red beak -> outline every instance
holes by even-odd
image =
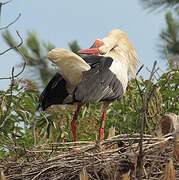
[[[94,44],[93,44],[91,48],[78,51],[79,54],[99,54],[100,53],[98,48],[103,45],[104,45],[104,42],[99,40],[96,40]]]
[[[79,54],[99,54],[99,52],[98,48],[89,48],[91,49],[86,49],[78,51]]]

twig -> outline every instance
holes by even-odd
[[[15,49],[19,47],[23,44],[23,40],[18,31],[16,31],[17,34],[21,41],[20,42],[17,46],[15,46],[11,47],[0,53],[0,55],[2,55],[9,51],[10,50],[15,48]]]
[[[37,144],[36,130],[36,128],[37,122],[35,120],[33,123],[33,130],[34,142],[34,146],[38,145]]]
[[[56,165],[53,165],[49,167],[44,169],[40,172],[34,177],[33,178],[32,180],[34,180],[38,178],[41,174],[48,170],[59,166],[55,164]]]
[[[18,31],[16,31],[21,40],[22,41],[18,44],[20,45],[14,46],[16,47],[9,48],[9,50],[13,48],[17,50],[22,56],[24,59],[24,63],[22,68],[20,72],[13,76],[15,79],[17,77],[24,72],[27,62],[26,58],[19,48],[18,47],[22,45],[23,41],[23,40]],[[0,78],[0,80],[12,79],[12,77],[7,77],[9,78]],[[6,51],[7,53],[7,50]]]
[[[27,61],[24,55],[21,51],[21,50],[16,47],[15,48],[23,57],[25,61],[21,71],[13,77],[18,77],[19,75],[23,73],[24,70],[27,63]]]
[[[50,179],[62,179],[66,180],[73,179],[77,178],[84,167],[86,167],[89,177],[92,177],[96,179],[99,179],[103,177],[115,179],[115,173],[118,172],[121,176],[124,172],[131,172],[131,178],[135,179],[134,175],[135,173],[135,164],[136,154],[138,154],[138,143],[134,140],[131,145],[132,146],[127,145],[128,137],[125,135],[126,144],[125,147],[114,149],[102,151],[103,152],[90,151],[87,153],[79,149],[78,151],[70,151],[64,152],[63,150],[59,152],[55,152],[54,156],[47,159],[42,156],[44,152],[43,149],[38,148],[40,155],[30,151],[32,149],[25,149],[25,156],[29,156],[29,162],[25,161],[22,163],[17,160],[14,162],[8,162],[3,164],[6,169],[5,173],[8,179],[37,179],[41,180],[47,177]],[[151,180],[158,179],[162,179],[163,172],[163,168],[165,164],[165,161],[168,157],[173,156],[172,140],[175,137],[171,136],[167,138],[158,138],[157,142],[151,138],[144,139],[145,161],[143,166],[147,172],[141,176],[143,179],[147,179],[149,176]],[[164,146],[165,150],[163,148],[161,151],[161,144],[168,142],[167,146]],[[123,152],[119,152],[120,148],[125,148]],[[135,153],[131,153],[131,148],[133,149]],[[118,141],[122,139],[118,135]],[[47,152],[43,155],[47,158]],[[176,171],[179,172],[176,163]],[[135,138],[132,133],[131,138]],[[139,133],[137,136],[137,141],[139,138]],[[157,137],[154,138],[157,139]],[[106,140],[109,141],[109,139]]]
[[[157,61],[155,61],[152,69],[150,77],[146,86],[146,91],[145,89],[144,97],[142,94],[142,100],[143,98],[142,105],[142,110],[141,108],[142,114],[142,118],[141,127],[140,134],[139,149],[140,147],[139,153],[137,165],[138,171],[138,180],[142,180],[142,175],[143,159],[143,139],[144,127],[144,123],[146,120],[146,113],[148,105],[147,101],[148,97],[148,93],[149,89],[150,86],[152,81],[152,77],[154,76],[156,64],[157,64]]]
[[[47,118],[40,109],[39,111],[42,116],[43,116],[46,121],[47,125],[46,123],[46,133],[45,131],[44,135],[41,140],[43,143],[44,138],[45,139],[47,135],[47,130],[50,123],[49,122]]]
[[[0,130],[5,126],[6,122],[9,118],[7,117],[10,117],[6,115],[8,115],[8,112],[11,106],[13,94],[12,94],[14,83],[14,66],[12,69],[11,75],[12,74],[11,78],[10,93],[10,99],[8,104],[6,108],[6,110],[4,114],[3,116],[2,114],[1,120],[2,124],[0,126]]]
[[[152,77],[154,76],[156,64],[157,64],[157,61],[155,61],[153,66],[149,80],[146,86],[146,89],[144,94],[144,98],[142,110],[143,112],[147,110],[147,105],[148,93],[150,85],[152,81]]]
[[[155,77],[155,72],[156,74],[159,69],[160,68],[157,68],[154,73],[154,77],[157,81],[158,80],[156,76]],[[146,69],[146,70],[151,73],[151,72],[148,68],[147,66]]]
[[[155,84],[149,94],[147,101],[150,101],[150,99],[152,95],[152,93],[153,93],[155,89],[159,87],[158,84]],[[160,86],[162,87],[166,85],[164,84],[167,84],[171,77],[171,74],[168,74],[170,75],[166,78],[165,82]],[[157,69],[159,70],[158,67]],[[157,71],[156,70],[156,72],[157,72]],[[171,72],[172,72],[172,71],[171,70]]]
[[[14,0],[10,0],[5,2],[4,3],[0,2],[0,6],[5,5],[11,2],[12,1]]]
[[[85,166],[89,176],[97,179],[104,177],[114,179],[116,171],[121,175],[126,172],[131,172],[131,178],[134,179],[136,154],[138,154],[138,146],[139,134],[135,134],[137,139],[135,140],[134,134],[131,134],[131,138],[133,139],[131,146],[128,143],[128,135],[119,135],[112,138],[117,140],[116,143],[121,140],[121,137],[123,137],[125,141],[124,147],[117,148],[113,149],[107,149],[101,152],[91,151],[87,152],[87,153],[80,149],[76,151],[70,151],[64,152],[64,150],[57,152],[54,151],[54,157],[49,157],[43,149],[47,147],[45,146],[41,148],[37,147],[39,152],[37,153],[32,151],[32,149],[23,149],[23,147],[19,147],[19,149],[15,147],[18,153],[22,151],[30,159],[19,163],[18,159],[14,162],[6,162],[1,164],[5,167],[5,172],[7,179],[28,179],[41,180],[47,177],[50,179],[62,179],[66,180],[73,179],[77,178]],[[160,138],[157,137],[153,138],[149,135],[144,139],[143,146],[145,153],[145,161],[143,166],[146,171],[142,176],[143,179],[148,179],[149,176],[151,180],[158,179],[162,179],[163,169],[165,162],[168,157],[173,157],[173,146],[172,146],[174,137],[171,135],[166,138],[163,136]],[[163,147],[162,151],[160,146],[167,142],[167,146],[161,146]],[[114,144],[112,143],[111,138],[106,140],[110,143]],[[179,173],[176,163],[176,172]],[[135,151],[131,153],[131,147]],[[7,145],[3,147],[9,148]],[[109,171],[105,171],[109,169]]]
[[[101,180],[100,179],[96,171],[95,166],[94,168],[94,173],[97,179],[97,180]]]
[[[21,13],[19,13],[18,17],[13,21],[6,26],[0,28],[0,30],[6,29],[13,24],[21,17]]]
[[[142,101],[143,101],[142,91],[138,83],[138,82],[137,78],[135,78],[136,83],[141,97]],[[136,76],[137,76],[140,71],[141,71],[144,66],[144,63],[139,69],[136,74]]]
[[[9,119],[8,112],[10,108],[12,103],[13,94],[12,90],[13,92],[14,80],[14,79],[20,75],[24,70],[26,65],[26,61],[25,61],[23,67],[21,71],[15,75],[14,74],[14,67],[12,68],[11,77],[7,78],[0,78],[0,80],[5,79],[11,79],[10,92],[10,99],[8,104],[6,108],[6,112],[4,114],[1,118],[2,125],[1,123],[0,127],[0,131],[5,125],[7,120]],[[23,41],[23,40],[18,31],[16,31],[17,35],[20,37],[21,41],[17,46],[13,47],[14,48],[23,56],[24,60],[25,60],[25,55],[24,57],[23,53],[17,48],[22,45]],[[4,53],[8,51],[7,49],[5,52],[4,50]],[[9,49],[10,51],[10,48]]]
[[[142,91],[139,85],[137,78],[135,78],[136,83],[139,91],[140,96],[143,102],[143,98]],[[144,66],[144,63],[139,69],[136,74],[137,77],[138,74]]]
[[[144,66],[144,63],[139,69],[136,74],[136,77],[140,71],[141,71]]]
[[[14,78],[18,77],[21,73],[22,74],[25,69],[26,64],[26,60],[24,63],[21,71],[15,75],[14,74]],[[0,78],[0,80],[12,79],[12,77],[7,77],[9,78]]]

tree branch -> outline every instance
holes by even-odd
[[[146,89],[144,94],[140,94],[142,99],[142,106],[141,110],[142,116],[141,127],[140,134],[139,149],[140,147],[139,152],[139,154],[137,163],[137,167],[138,171],[137,172],[138,180],[142,180],[143,158],[143,139],[144,127],[144,123],[146,120],[146,114],[148,106],[148,94],[149,90],[152,80],[153,77],[155,72],[156,72],[155,68],[157,63],[157,61],[155,61],[151,72],[150,77],[146,86]]]
[[[13,66],[11,73],[11,78],[10,93],[10,99],[8,105],[7,105],[5,113],[2,115],[1,120],[2,124],[0,126],[0,130],[4,127],[7,121],[9,116],[8,117],[8,112],[11,106],[13,94],[11,93],[13,93],[14,79],[14,68]]]
[[[6,26],[0,28],[0,30],[2,30],[6,29],[17,21],[19,21],[17,20],[21,17],[21,13],[19,13],[18,17],[13,21]]]
[[[17,35],[20,37],[21,41],[18,45],[10,48],[6,50],[6,52],[11,49],[16,49],[19,53],[20,54],[21,54],[24,59],[25,60],[21,71],[15,75],[13,75],[13,78],[16,78],[17,77],[24,72],[27,62],[26,58],[19,48],[17,47],[19,47],[23,44],[23,40],[18,31],[16,31]],[[12,75],[11,77],[5,78],[0,78],[0,80],[11,79],[12,79]]]
[[[17,46],[15,46],[11,47],[0,53],[0,55],[2,55],[9,51],[9,50],[18,48],[19,47],[23,44],[23,40],[18,31],[16,29],[16,32],[21,41],[20,42]]]
[[[141,71],[144,66],[144,65],[143,63],[137,72],[136,75],[137,76],[140,71]]]
[[[5,5],[11,2],[12,1],[14,0],[10,0],[8,1],[7,1],[3,3],[1,1],[0,6]]]
[[[140,96],[143,102],[143,98],[142,91],[139,85],[137,78],[135,78],[136,83],[139,91]],[[136,74],[137,77],[138,74],[144,66],[144,63],[139,69]]]

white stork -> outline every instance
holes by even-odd
[[[73,118],[71,125],[74,139],[75,143],[77,140],[76,131],[76,127],[75,122],[77,119],[78,114],[82,105],[88,103],[96,103],[102,101],[104,102],[103,108],[103,112],[99,132],[99,139],[102,140],[104,139],[104,126],[106,118],[106,111],[111,101],[120,100],[125,93],[128,82],[129,77],[128,76],[129,72],[135,77],[136,70],[136,66],[139,61],[135,49],[131,43],[127,36],[123,31],[119,30],[113,30],[108,33],[108,36],[101,40],[97,39],[90,49],[80,50],[79,53],[88,55],[82,58],[79,56],[67,50],[59,48],[55,48],[48,53],[48,58],[55,66],[59,67],[59,72],[55,74],[41,94],[39,101],[39,106],[44,110],[50,106],[54,104],[77,104],[77,109]]]

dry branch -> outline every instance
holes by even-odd
[[[15,84],[15,78],[16,78],[20,75],[22,74],[25,69],[26,63],[26,59],[25,57],[18,47],[19,47],[23,44],[23,40],[18,31],[16,31],[16,32],[19,37],[21,41],[20,42],[17,46],[12,47],[6,50],[0,54],[1,55],[7,52],[8,51],[13,48],[15,49],[23,56],[24,60],[24,64],[20,72],[15,75],[14,74],[14,67],[12,67],[11,76],[12,77],[6,78],[0,78],[0,80],[9,79],[11,80],[10,89],[10,96],[9,103],[7,105],[4,113],[1,117],[0,131],[1,130],[2,130],[9,118],[9,117],[8,113],[12,103],[13,93],[13,88]]]
[[[3,30],[9,28],[9,26],[13,25],[17,20],[18,22],[19,17],[20,19],[21,13],[19,13],[18,17],[10,23],[9,24],[5,26],[0,28],[0,30]]]
[[[24,61],[23,67],[22,67],[21,71],[17,73],[17,74],[10,77],[8,77],[0,78],[0,80],[11,79],[11,80],[17,77],[23,73],[25,69],[27,63],[25,62],[27,62],[26,58],[19,48],[23,43],[23,40],[18,31],[16,31],[16,32],[19,37],[21,41],[17,46],[12,47],[8,49],[3,52],[2,53],[2,54],[0,54],[1,56],[3,54],[10,50],[10,49],[14,49],[12,48],[16,49],[19,54],[23,57]],[[14,67],[13,68],[14,70]]]
[[[11,2],[12,1],[14,0],[10,0],[5,2],[0,2],[0,6],[5,5]]]
[[[138,144],[140,140],[140,134],[126,134],[112,137],[102,142],[102,146],[106,150],[99,152],[95,142],[91,142],[84,144],[84,142],[78,143],[80,147],[70,146],[74,142],[64,143],[55,143],[56,147],[54,150],[54,143],[52,144],[34,147],[33,149],[23,149],[17,146],[15,151],[24,153],[24,156],[12,162],[3,162],[4,172],[7,179],[18,180],[16,179],[35,180],[45,180],[50,179],[55,180],[59,179],[67,180],[71,179],[73,180],[87,178],[90,180],[109,179],[116,179],[120,178],[133,180],[136,179],[136,160],[139,152],[138,148]],[[151,180],[163,178],[167,160],[172,158],[176,179],[179,178],[179,164],[177,164],[173,152],[173,147],[175,136],[174,134],[160,137],[160,138],[144,134],[143,143],[143,149],[145,153],[143,155],[143,164],[142,179],[149,179]],[[123,142],[122,146],[118,147],[118,143],[122,141]],[[113,147],[115,145],[116,148],[110,149],[109,146]],[[53,149],[53,153],[49,152]]]
[[[164,172],[164,176],[163,180],[176,180],[175,170],[174,167],[173,162],[170,158],[166,164],[165,171]]]
[[[10,50],[15,48],[15,49],[19,47],[23,44],[23,40],[18,31],[16,31],[17,34],[20,39],[20,43],[17,45],[9,48],[0,53],[0,55],[2,55],[9,51]]]
[[[142,101],[141,116],[141,123],[140,138],[139,145],[140,151],[139,149],[139,154],[137,162],[137,176],[139,180],[142,180],[142,175],[143,159],[143,155],[144,157],[143,150],[143,141],[144,127],[144,123],[148,122],[147,121],[146,113],[148,108],[148,99],[150,98],[149,96],[149,92],[150,86],[152,82],[152,79],[156,71],[157,71],[156,68],[157,61],[155,61],[151,72],[150,77],[147,84],[145,88],[145,92],[143,93],[141,92],[140,87],[136,78],[136,81],[139,91]]]

